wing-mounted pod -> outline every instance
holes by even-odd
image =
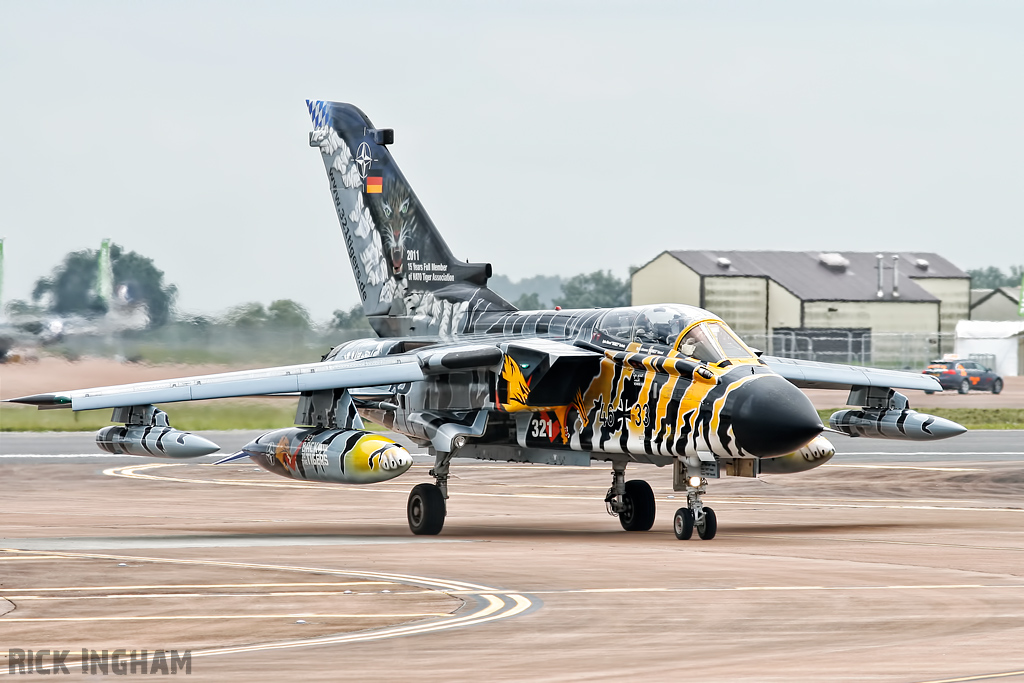
[[[263,434],[245,446],[241,452],[261,467],[275,474],[293,479],[349,484],[368,484],[392,479],[408,471],[412,464],[412,457],[406,449],[387,437],[366,430],[356,408],[356,401],[346,389],[302,392],[295,418],[296,425],[309,425],[276,430]]]
[[[111,421],[125,424],[103,428],[96,433],[96,444],[104,451],[117,455],[123,454],[175,459],[200,457],[219,451],[219,446],[200,436],[171,428],[166,413],[152,405],[138,405],[113,409]]]
[[[848,404],[864,406],[856,410],[842,410],[831,415],[829,423],[832,428],[853,437],[883,438],[917,440],[935,440],[953,437],[966,432],[966,427],[947,419],[915,411],[910,408],[907,397],[892,389],[881,387],[866,387],[858,386],[851,389]]]
[[[262,435],[245,446],[242,451],[259,466],[275,474],[293,479],[349,484],[368,484],[390,480],[408,471],[412,464],[412,456],[405,448],[386,437],[375,433],[357,429],[303,428],[299,427],[275,430]]]
[[[496,385],[495,405],[501,410],[512,412],[524,410],[535,410],[572,404],[579,391],[585,388],[591,379],[599,373],[604,354],[540,338],[503,344],[501,348],[504,354]]]

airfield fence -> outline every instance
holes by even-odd
[[[267,328],[247,329],[225,324],[196,325],[185,322],[176,322],[154,330],[125,331],[115,335],[78,335],[67,339],[48,351],[74,358],[86,356],[113,357],[149,363],[216,364],[285,364],[315,361],[335,346],[348,340],[375,336],[370,329],[332,329],[317,327],[296,330]],[[930,361],[954,350],[953,333],[885,333],[866,330],[823,330],[807,335],[804,330],[777,330],[771,335],[746,334],[743,339],[752,347],[763,350],[770,355],[807,360],[917,371],[923,369]],[[983,364],[992,365],[991,359],[979,359]]]
[[[766,351],[769,355],[806,360],[855,365],[869,365],[883,368],[907,370],[922,370],[930,361],[954,350],[954,333],[893,333],[829,330],[827,335],[807,335],[789,331],[767,335],[747,335],[745,339],[749,345]]]

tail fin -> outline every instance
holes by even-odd
[[[386,147],[394,140],[391,129],[375,129],[363,112],[351,104],[306,100],[314,129],[310,134],[310,146],[320,148],[329,178],[331,191],[365,312],[379,336],[404,336],[418,334],[452,335],[461,332],[469,321],[483,311],[509,311],[517,309],[485,286],[491,273],[491,264],[457,261],[418,200]]]

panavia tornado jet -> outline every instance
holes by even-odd
[[[714,511],[701,502],[709,481],[725,476],[749,477],[806,471],[826,463],[836,451],[822,435],[826,431],[861,437],[931,440],[959,435],[965,428],[948,420],[915,412],[898,389],[942,390],[935,378],[918,374],[768,357],[748,347],[718,315],[690,305],[670,304],[602,309],[520,311],[487,287],[492,266],[455,259],[392,157],[393,130],[376,128],[360,110],[350,104],[308,101],[313,128],[308,141],[320,153],[364,310],[379,338],[346,342],[315,363],[28,396],[12,400],[45,408],[113,409],[113,425],[97,433],[98,446],[111,453],[172,458],[197,457],[219,449],[203,437],[175,430],[157,405],[199,399],[294,393],[300,397],[294,426],[262,434],[229,459],[249,457],[262,468],[292,479],[370,485],[408,472],[413,458],[399,443],[363,427],[365,418],[403,435],[435,457],[430,482],[414,485],[407,503],[408,525],[414,534],[439,534],[446,518],[451,460],[455,457],[562,465],[610,464],[612,481],[604,502],[626,531],[648,531],[655,522],[656,499],[648,482],[624,477],[628,464],[668,467],[675,491],[685,492],[686,505],[675,511],[673,524],[676,537],[713,539],[718,525]],[[827,430],[800,387],[848,388],[852,409],[834,413]]]

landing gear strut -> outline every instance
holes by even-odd
[[[410,530],[417,535],[437,535],[442,530],[446,514],[447,485],[452,452],[444,453],[438,452],[435,457],[435,466],[429,472],[436,479],[434,484],[424,483],[416,485],[410,493],[407,505],[407,518]]]
[[[680,508],[675,512],[673,520],[673,530],[677,539],[682,540],[690,540],[695,527],[701,540],[710,540],[714,538],[717,532],[717,518],[714,510],[703,505],[701,497],[706,491],[707,480],[700,476],[685,477],[685,488],[687,496],[687,507]]]
[[[605,502],[609,514],[618,516],[621,526],[628,531],[649,531],[654,524],[656,513],[656,503],[653,491],[648,483],[643,480],[624,481],[626,462],[615,461],[612,472],[613,482],[606,495]]]

